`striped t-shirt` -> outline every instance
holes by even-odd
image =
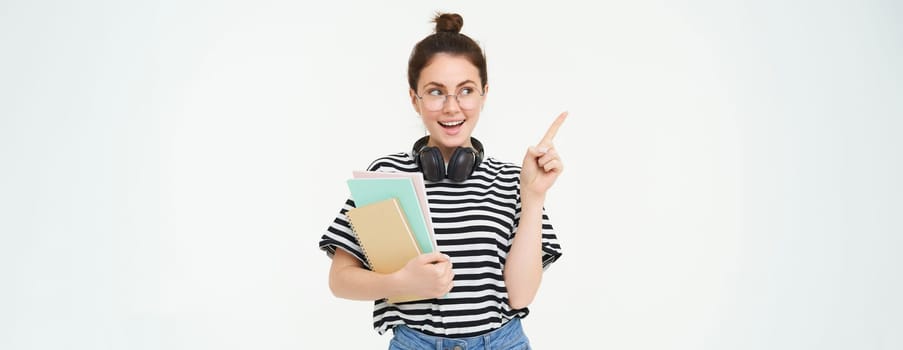
[[[400,323],[432,336],[451,337],[471,337],[497,329],[514,317],[524,317],[530,312],[527,308],[511,310],[503,277],[504,264],[517,227],[521,209],[519,183],[520,166],[488,158],[483,161],[469,178],[463,182],[453,182],[447,179],[439,182],[425,181],[427,196],[439,252],[450,256],[454,275],[453,288],[445,297],[390,305],[385,299],[374,301],[374,327],[380,335]],[[318,244],[332,258],[337,248],[345,250],[363,262],[365,258],[352,232],[345,213],[355,205],[349,198]],[[368,170],[386,172],[419,172],[411,153],[397,153],[374,160]],[[542,232],[543,268],[547,267],[561,256],[561,249],[548,217],[543,209]]]

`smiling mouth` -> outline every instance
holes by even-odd
[[[439,122],[440,125],[447,128],[454,127],[461,125],[464,123],[464,120],[459,120],[459,121]]]

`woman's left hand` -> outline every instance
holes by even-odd
[[[545,134],[539,144],[533,147],[529,147],[524,159],[520,176],[521,196],[523,201],[525,196],[543,198],[548,189],[552,186],[557,178],[563,170],[563,164],[553,144],[553,140],[558,130],[563,123],[569,112],[563,112],[556,119]]]

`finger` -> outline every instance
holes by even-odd
[[[442,280],[446,280],[451,281],[454,277],[454,273],[450,263],[447,266],[443,268],[439,276]]]
[[[443,268],[441,276],[442,276],[442,279],[452,280],[454,276],[453,268],[452,270],[450,263],[449,265],[444,268]]]
[[[550,145],[556,135],[558,130],[563,123],[567,116],[569,112],[564,112],[559,115],[546,132],[539,144],[542,145]]]
[[[555,159],[558,159],[558,154],[556,150],[555,149],[551,149],[543,155],[537,159],[537,161],[540,167]]]
[[[446,283],[452,283],[455,275],[453,270],[451,269],[449,269],[443,276],[444,280],[448,282]]]
[[[542,156],[548,151],[548,147],[529,146],[528,148],[526,157],[529,158],[537,159]]]
[[[549,173],[552,172],[561,172],[563,169],[563,165],[561,161],[557,159],[555,159],[542,166],[545,172]]]
[[[447,288],[451,289],[453,287],[454,283],[454,276],[453,274],[449,274],[445,280],[443,282],[446,284]]]
[[[440,263],[439,263],[432,265],[436,272],[436,276],[440,277],[440,278],[446,274],[448,269],[448,264],[444,262]]]

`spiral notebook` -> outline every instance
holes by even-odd
[[[421,207],[421,198],[426,201],[425,189],[415,187],[414,180],[406,175],[397,177],[373,177],[348,179],[347,184],[356,206],[362,206],[389,198],[397,198],[408,222],[414,237],[422,253],[430,253],[437,250],[437,246],[432,229],[428,205],[425,209]]]
[[[420,255],[420,250],[397,198],[390,198],[347,210],[347,215],[349,222],[356,237],[372,270],[379,273],[387,274],[395,272],[403,268],[410,259]],[[395,303],[425,299],[411,296],[389,297],[388,302]]]
[[[418,199],[420,208],[424,219],[426,231],[428,239],[418,239],[422,252],[428,253],[436,249],[429,249],[437,247],[431,216],[429,205],[427,197],[423,175],[421,172],[413,172],[409,173],[403,172],[386,172],[372,171],[356,170],[352,172],[354,178],[410,178]],[[400,200],[400,201],[404,208],[404,201]],[[406,214],[411,212],[405,208]],[[418,232],[415,230],[415,236]]]

